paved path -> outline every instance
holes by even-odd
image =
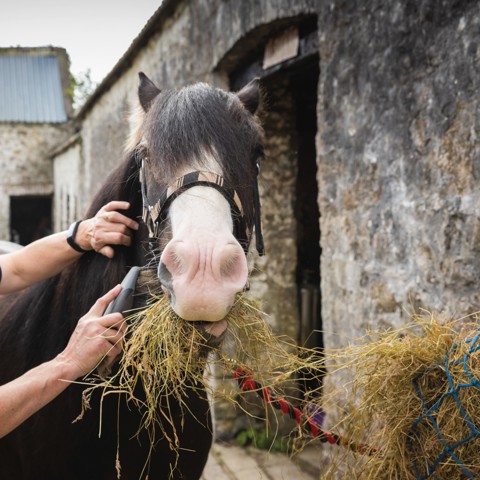
[[[317,480],[321,477],[318,465],[318,452],[316,448],[308,448],[298,456],[291,458],[284,454],[261,451],[250,447],[245,448],[230,444],[220,443],[215,443],[212,449],[201,480]]]

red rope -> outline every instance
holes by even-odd
[[[353,451],[363,454],[372,454],[377,452],[377,449],[368,445],[354,442],[340,435],[328,431],[321,428],[311,419],[304,416],[300,409],[294,406],[284,399],[275,397],[269,389],[263,386],[254,380],[251,374],[244,369],[238,367],[232,373],[240,388],[244,391],[253,391],[268,404],[288,415],[300,426],[307,429],[308,433],[314,438],[318,438],[321,442],[326,443],[334,444],[348,448]]]

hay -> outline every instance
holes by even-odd
[[[226,318],[228,325],[228,334],[220,347],[210,346],[208,337],[196,322],[186,322],[175,314],[165,296],[153,297],[146,309],[134,312],[126,318],[127,328],[124,352],[116,372],[107,378],[102,378],[92,372],[85,381],[89,386],[85,391],[81,418],[89,407],[91,397],[94,391],[101,391],[102,401],[105,396],[115,394],[122,395],[133,405],[144,413],[139,429],[145,429],[151,432],[150,440],[153,447],[156,440],[153,435],[157,426],[175,451],[179,447],[176,435],[169,435],[163,425],[173,425],[169,412],[159,408],[162,399],[168,398],[187,408],[185,401],[193,390],[200,395],[226,399],[250,414],[241,401],[242,391],[237,388],[233,391],[214,391],[204,373],[207,366],[220,366],[229,377],[236,367],[250,370],[261,383],[279,394],[284,398],[297,402],[299,398],[298,383],[301,379],[321,376],[324,372],[323,363],[316,351],[299,348],[293,340],[273,334],[256,302],[247,299],[244,293],[237,297],[234,305]],[[305,393],[310,399],[319,397],[320,392],[311,391]],[[143,392],[139,399],[137,386]],[[297,435],[302,435],[300,427]]]
[[[257,303],[240,294],[227,318],[228,335],[220,347],[211,346],[208,336],[196,323],[183,321],[174,313],[165,297],[154,297],[148,307],[129,316],[124,353],[116,372],[105,379],[92,374],[87,378],[82,415],[89,405],[89,399],[94,391],[100,391],[102,400],[107,395],[120,395],[144,414],[138,429],[150,432],[151,450],[157,440],[154,433],[156,426],[178,454],[179,444],[175,433],[169,435],[163,425],[174,425],[168,409],[157,408],[165,398],[174,400],[188,409],[185,401],[192,392],[212,398],[220,396],[243,410],[246,414],[256,416],[257,412],[249,410],[244,400],[249,393],[240,389],[215,391],[204,374],[207,367],[219,367],[228,376],[236,369],[248,371],[272,396],[300,406],[305,421],[304,425],[294,425],[293,451],[304,446],[309,438],[307,425],[321,409],[340,411],[339,421],[331,427],[343,448],[334,447],[333,462],[323,478],[377,480],[449,479],[480,478],[480,394],[480,330],[474,318],[443,322],[433,315],[428,318],[416,317],[411,325],[393,332],[369,333],[359,345],[323,353],[298,347],[294,340],[273,334]],[[326,393],[316,389],[300,392],[299,385],[324,375],[326,362],[334,378],[345,377],[354,380]],[[259,416],[267,419],[270,406],[263,402],[264,414]],[[341,406],[340,398],[347,398]]]
[[[369,334],[360,345],[326,353],[327,360],[340,375],[348,371],[350,378],[354,378],[342,418],[335,427],[355,442],[366,442],[379,448],[369,456],[348,457],[337,450],[335,461],[324,478],[340,478],[339,469],[346,473],[343,478],[407,480],[428,479],[449,480],[480,477],[480,344],[478,324],[472,318],[459,321],[442,322],[433,315],[428,318],[415,318],[414,322],[403,329],[392,332]],[[334,402],[338,402],[338,398],[329,398]]]

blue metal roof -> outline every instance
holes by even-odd
[[[58,58],[53,55],[41,55],[37,56],[29,55],[0,55],[0,122],[58,123],[67,121],[67,116],[65,111]]]

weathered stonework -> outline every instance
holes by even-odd
[[[480,299],[477,284],[480,266],[475,239],[479,228],[479,191],[474,184],[480,169],[478,150],[478,39],[480,15],[479,5],[471,2],[368,2],[368,7],[339,1],[323,5],[320,17],[321,92],[318,107],[318,154],[322,243],[322,271],[330,274],[322,276],[322,311],[328,345],[339,346],[347,340],[337,333],[356,336],[363,334],[365,328],[386,325],[400,327],[419,307],[454,315],[478,311]]]
[[[9,240],[10,205],[9,200],[11,196],[32,195],[46,195],[53,194],[53,174],[52,161],[48,155],[54,146],[63,141],[68,136],[68,129],[67,125],[0,123],[0,142],[2,146],[0,156],[0,188],[1,192],[0,199],[0,238]]]
[[[296,339],[298,334],[295,273],[296,257],[294,202],[296,172],[295,139],[288,133],[295,129],[291,126],[293,102],[285,86],[279,82],[269,96],[269,109],[261,114],[262,122],[265,127],[265,157],[260,166],[260,189],[262,205],[262,218],[266,248],[266,256],[258,259],[252,272],[251,285],[251,294],[261,300],[265,311],[270,316],[273,328],[279,333],[284,334]]]

